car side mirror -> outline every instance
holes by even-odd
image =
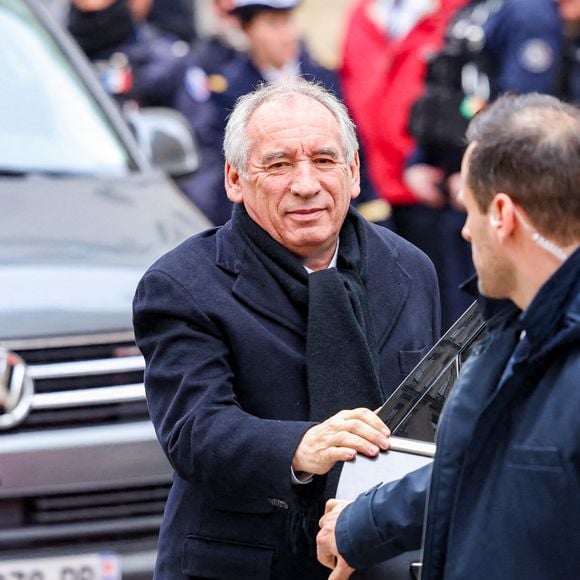
[[[125,111],[125,116],[135,136],[138,143],[153,166],[161,169],[174,178],[179,178],[195,172],[199,167],[200,161],[196,141],[188,121],[181,113],[168,108],[147,107]]]

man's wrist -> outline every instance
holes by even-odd
[[[291,474],[292,484],[297,485],[302,485],[310,483],[313,479],[313,474],[307,472],[299,471],[295,471],[291,465]]]

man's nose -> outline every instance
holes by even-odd
[[[316,168],[308,161],[302,161],[295,164],[290,190],[292,194],[307,197],[315,195],[321,190]]]
[[[462,228],[461,233],[462,237],[468,242],[471,242],[471,236],[467,223],[467,221]]]

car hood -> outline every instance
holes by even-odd
[[[153,261],[185,239],[210,225],[197,209],[160,173],[153,172],[107,179],[30,177],[24,178],[0,178],[0,328],[0,340],[126,331],[131,329],[131,302],[138,280]]]

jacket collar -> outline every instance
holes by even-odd
[[[557,344],[580,339],[580,248],[574,252],[544,284],[540,289],[522,316],[521,321],[531,346],[532,352],[545,353]]]
[[[234,294],[242,301],[262,314],[301,335],[305,335],[306,330],[304,314],[296,308],[253,253],[249,251],[245,242],[229,221],[217,232],[216,261],[217,266],[237,277],[232,287]],[[401,262],[395,244],[388,244],[375,230],[370,224],[365,227],[368,247],[368,262],[364,271],[363,282],[366,288],[375,326],[378,348],[381,349],[390,334],[408,295],[412,276],[406,272]],[[390,255],[390,259],[385,261],[384,254],[386,250]]]
[[[501,327],[512,322],[515,315],[519,315],[519,323],[526,333],[531,349],[535,356],[550,350],[554,345],[580,339],[580,250],[578,248],[542,286],[524,313],[510,300],[495,300],[479,295],[477,298],[483,315],[490,329]],[[475,276],[462,286],[477,295],[476,285],[477,277]]]

